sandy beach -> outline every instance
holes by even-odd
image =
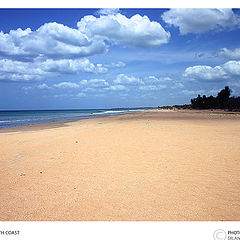
[[[41,220],[69,220],[73,221],[92,220],[240,220],[240,114],[204,111],[149,111],[79,120],[44,124],[0,130],[0,221],[26,220],[30,221]]]

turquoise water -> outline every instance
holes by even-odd
[[[8,128],[12,127],[30,125],[34,124],[61,121],[65,120],[78,119],[90,118],[100,116],[127,113],[135,111],[146,110],[150,108],[119,108],[117,109],[90,109],[68,110],[28,110],[6,111],[0,111],[0,128]]]

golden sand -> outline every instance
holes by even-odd
[[[184,111],[149,111],[106,117],[65,122],[44,124],[0,130],[0,220],[155,220],[240,220],[240,115],[236,114]]]

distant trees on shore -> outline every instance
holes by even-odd
[[[219,92],[216,97],[211,96],[207,97],[204,95],[201,97],[199,94],[197,98],[195,98],[191,99],[191,108],[196,109],[225,109],[234,111],[235,110],[239,110],[240,108],[240,97],[230,97],[231,93],[231,89],[227,86]]]
[[[232,90],[227,86],[219,92],[216,97],[211,96],[207,97],[204,94],[202,97],[199,95],[195,98],[191,99],[191,104],[179,105],[168,106],[158,107],[160,109],[175,109],[173,108],[182,109],[223,109],[231,111],[239,111],[240,109],[240,97],[230,97]]]

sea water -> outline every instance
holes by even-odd
[[[119,108],[117,109],[90,109],[68,110],[28,110],[0,111],[0,128],[7,128],[19,126],[23,126],[41,123],[46,123],[66,120],[79,119],[89,118],[101,116],[118,114],[127,113],[135,111],[142,111],[150,108]]]

